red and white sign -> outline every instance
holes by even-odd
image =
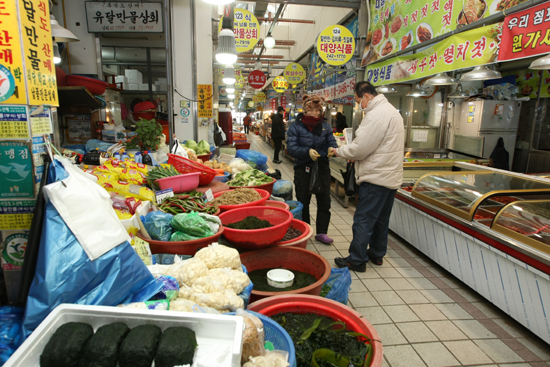
[[[499,61],[504,61],[525,58],[550,53],[550,3],[546,2],[542,4],[514,14],[506,17],[503,24],[503,29],[498,58]]]
[[[277,108],[277,98],[273,98],[272,100],[271,98],[271,108],[274,112]]]
[[[280,97],[280,105],[285,109],[286,109],[287,101],[287,97],[283,95],[283,96]]]
[[[254,70],[249,74],[248,78],[248,82],[250,86],[256,89],[260,89],[265,85],[266,81],[266,76],[262,71],[258,70]]]

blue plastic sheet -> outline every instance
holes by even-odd
[[[294,219],[301,220],[302,220],[302,215],[303,205],[301,202],[297,201],[286,201],[286,203],[290,206],[294,206],[295,208],[290,210],[293,215]]]
[[[331,273],[325,284],[332,286],[332,287],[328,294],[324,297],[347,305],[348,301],[349,290],[352,282],[351,275],[348,268],[346,267],[344,268],[332,268]]]
[[[253,168],[261,170],[267,163],[267,156],[259,152],[253,150],[243,149],[241,150],[237,150],[236,154],[236,158],[240,158],[242,159]]]
[[[88,152],[97,148],[101,151],[106,151],[114,144],[110,143],[107,143],[100,140],[92,139],[91,139],[87,141],[86,146],[86,152]]]
[[[90,260],[85,251],[52,204],[48,203],[45,210],[44,221],[36,270],[27,301],[23,326],[23,337],[27,338],[54,308],[63,303],[90,305],[114,306],[125,303],[147,301],[163,287],[163,283],[156,280],[128,242],[124,242],[94,261]],[[50,166],[50,177],[64,178],[62,165],[58,163]]]
[[[22,326],[24,309],[22,308],[10,306],[0,307],[0,365],[3,365],[12,355],[21,343],[21,328]]]

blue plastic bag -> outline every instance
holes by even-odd
[[[324,284],[332,287],[328,293],[325,297],[326,298],[342,303],[347,305],[348,301],[348,296],[350,288],[352,282],[351,275],[348,268],[346,267],[344,268],[332,268],[331,273],[328,279]]]
[[[236,158],[240,158],[242,159],[253,168],[258,169],[266,165],[267,161],[267,156],[259,152],[252,150],[244,149],[240,149],[242,150],[237,150],[236,154]]]
[[[3,365],[11,356],[22,342],[21,337],[21,330],[23,321],[24,309],[22,308],[10,306],[0,307],[0,365]]]
[[[86,152],[87,152],[98,149],[100,151],[106,152],[113,144],[114,143],[107,143],[100,140],[93,139],[89,139],[91,140],[88,140],[85,147],[86,147]]]
[[[172,214],[161,212],[163,211],[153,211],[144,216],[141,217],[144,226],[147,232],[153,240],[164,241],[169,241],[173,231],[170,222],[174,216]]]
[[[302,215],[303,205],[301,202],[297,201],[286,201],[286,202],[289,206],[294,207],[294,209],[290,208],[292,209],[290,210],[293,215],[294,219],[301,220],[302,220]]]
[[[272,195],[277,196],[284,196],[292,193],[293,191],[293,186],[292,182],[284,180],[278,180],[274,183]]]
[[[156,295],[151,298],[151,300],[175,300],[178,296],[178,294],[180,289],[178,281],[174,278],[170,276],[166,275],[157,276],[157,280],[163,282],[163,286],[161,290]]]

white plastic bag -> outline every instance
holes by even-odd
[[[189,158],[187,153],[185,149],[181,146],[179,140],[176,138],[174,138],[173,141],[173,145],[170,153],[181,156],[185,158]]]

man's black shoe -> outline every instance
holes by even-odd
[[[370,261],[375,265],[379,266],[383,265],[383,258],[371,258]]]
[[[359,272],[365,272],[366,270],[366,263],[364,263],[360,265],[353,265],[348,262],[346,258],[337,257],[334,261],[336,265],[340,268],[342,268],[346,267],[350,270],[356,271]]]

